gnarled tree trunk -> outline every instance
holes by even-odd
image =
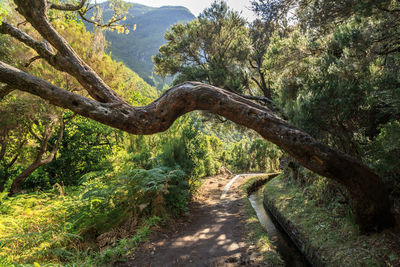
[[[255,130],[266,139],[274,143],[294,157],[305,167],[321,175],[335,180],[344,185],[350,194],[352,202],[352,209],[357,223],[363,232],[384,228],[393,224],[393,219],[390,209],[390,204],[386,190],[381,180],[374,172],[357,160],[347,155],[320,143],[309,135],[274,115],[269,109],[256,104],[237,95],[216,87],[194,82],[189,82],[173,87],[157,100],[144,107],[134,107],[124,103],[103,103],[74,94],[56,87],[44,81],[0,63],[0,81],[14,84],[18,89],[32,93],[48,100],[55,105],[69,109],[81,115],[133,134],[151,134],[164,131],[180,116],[194,110],[206,110],[222,116],[234,122]]]
[[[372,231],[393,225],[394,220],[390,210],[390,204],[386,190],[381,180],[374,172],[357,160],[345,154],[320,143],[309,135],[278,117],[270,110],[238,95],[216,87],[195,82],[189,82],[173,87],[152,103],[144,107],[133,107],[124,101],[102,81],[100,77],[76,54],[63,37],[58,34],[47,18],[47,12],[49,8],[65,10],[72,10],[63,7],[51,5],[45,0],[15,0],[18,12],[57,50],[56,54],[41,43],[29,36],[10,24],[4,23],[0,26],[0,33],[8,34],[34,49],[38,54],[57,70],[66,72],[75,77],[86,90],[93,99],[88,98],[65,90],[4,63],[0,61],[0,82],[7,84],[12,88],[28,92],[47,100],[51,103],[115,128],[134,134],[151,134],[167,130],[178,117],[195,110],[205,110],[222,116],[232,121],[256,131],[266,139],[274,143],[294,157],[300,164],[321,175],[335,180],[345,186],[350,193],[353,212],[362,232]]]

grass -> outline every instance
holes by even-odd
[[[177,215],[185,210],[189,195],[183,171],[170,169],[165,167],[160,167],[149,170],[131,169],[125,172],[118,174],[111,172],[105,175],[101,172],[88,173],[82,179],[81,185],[76,187],[66,187],[56,186],[53,190],[22,194],[8,198],[0,194],[0,266],[30,266],[34,265],[49,266],[109,266],[133,253],[136,247],[145,240],[151,231],[170,217]]]
[[[74,204],[75,196],[72,192],[66,196],[61,196],[51,192],[42,192],[19,195],[2,201],[0,208],[0,242],[1,246],[0,255],[0,259],[4,262],[11,265],[15,263],[32,263],[37,262],[58,263],[58,256],[67,245],[74,242],[81,237],[68,233],[65,221],[66,214],[69,207]]]
[[[80,195],[78,188],[66,188],[62,194],[57,190],[24,194],[2,200],[0,207],[0,266],[102,266],[109,265],[131,254],[139,244],[145,240],[154,227],[161,223],[161,219],[156,216],[143,219],[133,234],[119,240],[113,245],[100,252],[96,244],[96,240],[84,239],[79,235],[71,233],[70,225],[68,221],[74,206],[79,205]]]
[[[269,202],[273,204],[281,214],[295,225],[302,234],[309,240],[311,247],[317,251],[322,260],[326,261],[328,266],[398,266],[400,257],[398,239],[390,230],[380,233],[376,233],[369,235],[360,235],[357,227],[353,222],[351,215],[349,206],[337,203],[331,203],[328,205],[321,205],[317,199],[308,198],[304,190],[294,183],[286,180],[282,174],[275,178],[266,184],[265,189],[268,193],[266,196]]]
[[[243,200],[245,203],[247,213],[245,215],[245,221],[248,237],[248,242],[255,245],[256,249],[260,252],[262,257],[262,261],[266,263],[267,266],[284,266],[283,260],[281,259],[279,254],[276,250],[276,247],[272,243],[268,237],[265,230],[258,220],[256,213],[247,197],[247,188],[251,186],[255,182],[260,179],[266,178],[268,176],[264,175],[251,178],[243,184],[241,188],[243,193]]]

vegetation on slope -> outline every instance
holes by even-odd
[[[323,179],[317,179],[306,186],[299,184],[282,174],[267,183],[264,189],[266,202],[268,206],[272,206],[276,208],[281,215],[291,223],[301,235],[304,239],[302,241],[304,245],[301,249],[309,256],[316,254],[326,266],[397,266],[400,261],[400,250],[398,236],[391,231],[386,231],[369,235],[359,235],[358,228],[354,223],[348,204],[341,203],[329,192]]]
[[[105,30],[105,35],[106,39],[109,43],[108,51],[112,52],[112,57],[122,62],[131,69],[137,73],[149,84],[155,85],[155,82],[159,82],[159,78],[153,76],[153,66],[152,57],[156,54],[158,50],[166,41],[164,35],[168,28],[177,23],[184,23],[193,20],[194,16],[187,8],[180,6],[163,6],[159,8],[155,8],[133,3],[129,9],[124,22],[129,25],[129,34],[119,34],[114,31]],[[103,15],[105,22],[113,16],[113,12],[108,2],[100,4],[103,9]],[[92,29],[92,25],[88,24],[88,29]]]

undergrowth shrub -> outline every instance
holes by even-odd
[[[190,120],[185,123],[181,129],[181,133],[167,140],[163,145],[162,152],[159,156],[160,165],[167,166],[171,168],[180,168],[186,173],[190,187],[192,193],[200,184],[200,178],[205,176],[216,175],[219,171],[222,165],[220,162],[223,149],[223,145],[221,140],[214,136],[210,136],[205,134],[200,131],[199,124],[194,120]]]
[[[23,263],[27,263],[35,261],[42,261],[50,263],[58,261],[57,253],[60,249],[65,247],[80,240],[79,236],[69,232],[65,228],[65,219],[68,213],[68,209],[76,203],[77,198],[73,192],[69,192],[67,197],[60,196],[58,190],[51,190],[47,192],[38,192],[20,195],[3,200],[0,206],[0,256],[1,262]],[[13,266],[11,263],[3,266]]]
[[[336,205],[347,204],[349,203],[349,197],[345,188],[338,183],[330,179],[321,176],[301,166],[293,159],[290,156],[286,155],[280,159],[280,167],[283,171],[283,181],[289,184],[292,183],[296,185],[306,198],[314,201],[319,206],[323,206],[330,208]]]
[[[190,199],[189,184],[183,171],[164,167],[149,170],[137,169],[126,170],[120,173],[92,172],[85,175],[81,180],[81,185],[76,187],[64,187],[59,185],[48,191],[22,194],[2,200],[0,208],[0,266],[8,266],[19,263],[46,262],[44,263],[74,262],[81,266],[101,266],[106,262],[114,262],[121,254],[125,255],[141,242],[153,227],[169,217],[178,215],[186,210],[187,204]],[[108,236],[112,242],[108,242],[101,253],[98,244],[100,235]],[[120,229],[124,236],[118,235]]]
[[[160,167],[149,170],[137,169],[128,170],[114,177],[113,174],[95,173],[90,173],[85,175],[82,180],[82,185],[85,190],[81,192],[79,205],[74,206],[72,215],[68,220],[71,231],[76,234],[85,232],[98,235],[105,232],[129,219],[138,221],[142,216],[155,216],[164,217],[168,214],[179,214],[184,211],[190,198],[189,191],[189,186],[183,171],[179,170],[175,170],[165,167]]]
[[[279,170],[279,159],[282,154],[281,150],[275,145],[263,139],[256,139],[252,141],[248,139],[243,139],[240,141],[235,143],[229,153],[230,155],[227,160],[233,171],[238,172],[273,172]]]

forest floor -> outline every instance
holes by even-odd
[[[245,198],[240,186],[253,175],[242,175],[234,182],[222,200],[221,195],[225,186],[233,176],[222,175],[213,177],[206,178],[194,200],[191,205],[189,215],[170,226],[157,232],[151,236],[149,241],[142,245],[133,256],[120,266],[139,266],[143,267],[168,266],[261,266],[262,258],[247,237],[247,227],[246,222],[248,212],[246,207]]]

